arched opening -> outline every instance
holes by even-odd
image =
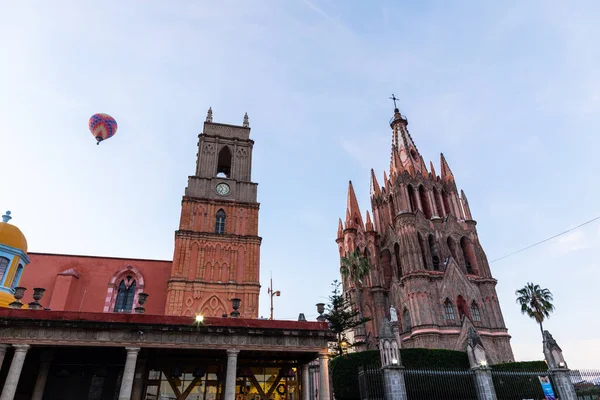
[[[10,288],[14,290],[17,286],[20,280],[24,268],[22,264],[19,264],[19,265],[15,274]]]
[[[423,236],[419,233],[418,234],[418,239],[421,256],[423,264],[423,269],[427,270],[428,268],[428,259],[426,251],[426,248]]]
[[[224,234],[225,232],[225,223],[226,215],[223,209],[221,209],[217,212],[216,216],[215,233],[220,234]]]
[[[458,263],[458,261],[456,245],[455,241],[450,237],[448,237],[447,240],[447,245],[452,257],[453,257],[456,262]]]
[[[462,318],[463,315],[469,316],[467,305],[466,301],[464,299],[460,294],[457,298],[457,307],[459,315],[459,318]]]
[[[470,306],[472,319],[475,322],[481,322],[481,313],[479,307],[475,301],[474,300],[471,304],[471,308]]]
[[[410,331],[412,327],[411,320],[410,312],[409,312],[408,308],[404,308],[403,314],[402,316],[403,328],[403,332],[408,332]]]
[[[427,193],[422,185],[420,185],[418,191],[419,189],[419,194],[423,210],[422,210],[425,215],[426,219],[431,219],[432,215],[431,209]]]
[[[436,271],[440,271],[440,260],[439,256],[433,235],[431,233],[428,237],[428,243],[432,261],[433,270]]]
[[[133,309],[133,305],[135,296],[136,286],[137,286],[136,281],[131,275],[128,275],[119,283],[117,296],[114,308],[114,312],[131,312]]]
[[[412,186],[413,185],[408,185],[407,188],[410,210],[412,212],[416,212],[417,210],[417,204],[415,192]]]
[[[442,190],[442,197],[444,208],[445,208],[446,216],[452,214],[450,206],[450,201],[448,193],[443,189]]]
[[[218,158],[217,173],[217,177],[223,177],[230,178],[231,166],[232,156],[228,146],[224,146],[219,153]]]
[[[0,257],[0,282],[1,284],[3,280],[7,270],[9,263],[9,259],[8,259],[4,257]]]
[[[392,279],[392,278],[391,255],[389,251],[390,250],[384,249],[381,254],[382,260],[381,266],[382,265],[384,285],[386,287],[388,287]]]
[[[398,278],[401,278],[403,274],[401,260],[400,252],[398,243],[395,243],[394,248],[394,253],[396,260],[397,274]]]
[[[465,262],[466,274],[477,274],[477,263],[473,245],[471,241],[465,237],[462,237],[460,242]]]
[[[444,314],[444,319],[448,321],[454,321],[455,319],[455,315],[453,305],[453,304],[448,297],[446,299],[443,304]]]
[[[439,218],[444,216],[444,212],[440,199],[439,193],[435,187],[433,187],[433,193],[435,204]]]

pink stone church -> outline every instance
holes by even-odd
[[[462,190],[459,194],[455,179],[443,154],[441,156],[441,176],[437,175],[432,162],[428,170],[423,158],[407,129],[408,121],[396,108],[390,123],[392,134],[391,159],[389,173],[383,175],[383,187],[379,183],[372,169],[370,191],[372,218],[368,211],[363,219],[351,181],[349,187],[345,222],[340,219],[336,240],[341,258],[357,250],[370,261],[371,270],[363,285],[343,278],[344,292],[349,294],[364,316],[372,318],[364,327],[358,328],[353,332],[355,340],[365,341],[368,348],[374,348],[383,319],[390,318],[390,307],[396,309],[402,332],[402,347],[439,348],[465,351],[468,327],[474,327],[482,338],[491,363],[514,361],[508,332],[504,322],[495,288],[497,281],[493,278],[487,258],[480,242],[466,196]]]

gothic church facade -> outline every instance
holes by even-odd
[[[508,332],[503,319],[495,288],[497,281],[493,278],[487,258],[479,240],[466,196],[462,190],[459,194],[454,177],[442,153],[441,158],[441,175],[437,175],[432,162],[428,170],[407,128],[408,122],[396,107],[390,123],[392,131],[392,146],[389,176],[384,171],[383,186],[380,186],[372,169],[370,195],[373,218],[367,210],[364,221],[351,181],[349,187],[345,222],[339,221],[336,243],[341,258],[357,250],[370,261],[371,269],[363,285],[343,278],[343,288],[364,316],[372,318],[365,327],[354,330],[355,340],[364,340],[369,348],[373,348],[384,318],[390,318],[390,306],[396,309],[401,327],[402,347],[437,348],[465,351],[468,328],[474,326],[484,342],[491,363],[514,361]]]

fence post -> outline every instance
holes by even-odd
[[[407,400],[405,381],[404,376],[404,367],[402,366],[387,365],[387,366],[382,367],[385,400]]]
[[[549,332],[546,329],[543,334],[543,349],[545,358],[549,368],[549,372],[553,375],[558,397],[562,400],[577,400],[577,397],[574,386],[569,377],[569,370],[562,354],[562,350]]]
[[[379,344],[383,378],[384,394],[386,400],[407,400],[406,389],[404,375],[404,368],[401,363],[399,335],[397,314],[395,309],[391,306],[390,311],[392,321],[391,322],[384,318],[379,334]]]
[[[488,366],[486,352],[480,337],[476,330],[472,326],[468,328],[467,343],[467,352],[471,369],[474,373],[477,396],[479,400],[497,400],[492,378],[491,370]]]
[[[470,368],[474,372],[475,378],[476,389],[478,400],[497,400],[497,398],[492,378],[491,369],[485,365],[481,365]]]

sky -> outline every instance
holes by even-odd
[[[296,319],[301,312],[314,321],[317,302],[326,301],[340,265],[335,242],[338,219],[345,215],[348,180],[352,180],[363,214],[369,209],[369,173],[372,167],[381,181],[390,158],[392,93],[400,99],[399,108],[408,117],[409,130],[426,162],[433,160],[439,174],[439,153],[444,152],[460,188],[466,191],[484,250],[491,261],[599,216],[597,173],[600,167],[597,121],[600,116],[600,46],[600,2],[508,1],[501,2],[380,0],[371,2],[342,0],[234,1],[104,1],[101,8],[88,2],[66,1],[38,2],[23,0],[18,2],[0,1],[0,175],[0,209],[13,211],[13,221],[27,235],[30,251],[172,260],[174,232],[178,226],[181,200],[188,176],[194,174],[197,138],[210,105],[216,122],[240,124],[247,111],[255,142],[252,179],[259,183],[261,254],[261,315],[269,316],[269,299],[266,293],[270,275],[282,296],[275,299],[275,318]],[[523,252],[491,264],[516,360],[542,360],[540,332],[534,321],[521,314],[513,293],[530,280],[553,291],[556,309],[545,325],[561,346],[568,364],[576,368],[600,368],[600,319],[594,302],[598,288],[600,220]],[[97,111],[112,114],[120,125],[116,136],[98,146],[87,128],[88,118]]]

